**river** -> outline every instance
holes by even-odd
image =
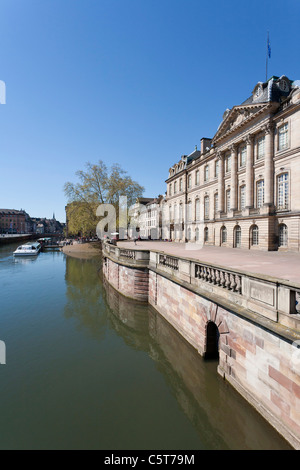
[[[227,383],[217,373],[217,362],[203,360],[191,346],[151,307],[125,298],[104,282],[101,276],[101,259],[96,257],[84,259],[57,252],[40,253],[36,259],[13,258],[14,245],[0,246],[0,339],[6,344],[6,364],[0,365],[1,398],[0,403],[0,449],[59,449],[152,450],[291,449],[288,443]]]

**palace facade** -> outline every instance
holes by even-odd
[[[214,137],[201,139],[201,149],[181,157],[180,161],[172,166],[169,171],[166,196],[163,201],[164,220],[169,219],[164,228],[163,237],[177,241],[191,241],[218,246],[265,250],[300,251],[300,82],[290,80],[287,76],[273,77],[266,82],[257,83],[250,97],[240,105],[227,109]]]

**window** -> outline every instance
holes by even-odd
[[[177,192],[177,181],[175,181],[174,184],[174,194],[178,193]]]
[[[231,204],[230,200],[231,192],[229,188],[226,192],[226,211],[229,212],[230,210]]]
[[[196,220],[199,221],[200,219],[200,199],[196,199],[195,204],[195,210]]]
[[[286,246],[287,246],[288,242],[288,230],[286,225],[284,224],[280,224],[279,227],[279,247]]]
[[[231,170],[231,155],[228,155],[226,158],[225,162],[225,166],[226,172],[230,172]]]
[[[208,232],[208,227],[205,227],[204,230],[204,242],[208,242],[209,233]]]
[[[174,221],[177,222],[178,220],[178,207],[176,203],[174,206]]]
[[[262,207],[264,203],[264,180],[261,180],[257,182],[257,192],[256,190],[257,208],[258,208]]]
[[[244,167],[246,164],[246,160],[247,148],[248,147],[244,146],[240,148],[240,167]]]
[[[182,203],[180,203],[179,208],[179,221],[182,222],[183,218],[183,207]]]
[[[199,233],[199,228],[196,228],[195,233],[195,237],[196,241],[199,241],[200,238]]]
[[[221,229],[221,244],[226,243],[227,241],[227,231],[226,227],[223,226]]]
[[[240,187],[240,210],[242,210],[245,208],[246,200],[245,202],[246,192],[246,186],[244,185]]]
[[[278,209],[288,209],[289,195],[289,188],[288,173],[285,173],[278,176],[278,192],[277,199]]]
[[[187,233],[187,238],[189,242],[191,239],[191,228],[188,228]]]
[[[179,183],[179,191],[182,191],[183,190],[182,183],[182,178],[180,178]]]
[[[204,181],[207,182],[209,178],[209,167],[207,164],[204,169]]]
[[[172,196],[172,184],[170,184],[169,187],[169,196]]]
[[[188,175],[188,188],[191,188],[192,184],[192,176],[190,175]]]
[[[172,206],[169,206],[169,221],[173,220],[172,219]]]
[[[215,177],[218,177],[219,173],[219,160],[216,160],[215,163]]]
[[[199,185],[200,181],[199,180],[199,170],[197,170],[196,173],[196,177],[195,184],[198,185]]]
[[[287,123],[278,128],[278,149],[281,150],[286,149],[288,146],[288,125]]]
[[[205,196],[204,199],[204,217],[205,219],[209,219],[209,196]]]
[[[218,193],[215,193],[214,196],[214,214],[216,215],[218,211]]]
[[[263,158],[265,153],[265,137],[263,136],[259,138],[257,142],[257,158],[258,160]]]
[[[188,202],[187,213],[187,217],[188,221],[191,221],[192,219],[192,202],[190,201]]]
[[[253,225],[251,229],[250,235],[251,245],[253,246],[257,246],[259,243],[259,230],[257,225]]]
[[[240,226],[236,226],[238,227],[235,227],[234,232],[234,247],[236,247],[236,248],[241,246],[241,230]]]

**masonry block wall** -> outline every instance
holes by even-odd
[[[124,295],[133,299],[141,301],[148,301],[148,285],[149,276],[148,269],[127,267],[127,266],[117,264],[108,258],[104,261],[103,272],[106,278],[114,288]]]
[[[103,271],[106,278],[113,287],[125,296],[138,300],[147,301],[204,357],[207,346],[207,324],[212,321],[218,327],[219,337],[219,361],[218,372],[222,376],[236,388],[242,396],[256,408],[296,449],[300,449],[300,365],[297,347],[283,338],[229,310],[184,287],[178,283],[151,270],[120,265],[107,258],[103,262]]]
[[[295,353],[297,349],[291,344],[270,332],[211,302],[154,272],[150,271],[149,288],[149,302],[190,344],[196,348],[201,355],[205,355],[206,347],[206,328],[209,320],[217,324],[220,335],[219,340],[219,373],[227,380],[296,448],[300,449],[300,365]]]

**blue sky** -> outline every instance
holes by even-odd
[[[0,79],[6,83],[6,105],[0,105],[0,208],[24,208],[33,217],[51,217],[54,210],[57,220],[65,221],[63,184],[67,181],[76,181],[75,172],[88,161],[96,163],[101,158],[108,166],[117,162],[136,180],[145,187],[144,196],[149,197],[164,193],[169,167],[184,154],[191,153],[202,137],[213,137],[225,110],[243,102],[251,93],[256,83],[265,80],[267,31],[270,31],[271,53],[268,68],[268,76],[285,74],[293,80],[300,79],[300,2],[296,0],[209,1],[193,0],[0,0]]]

